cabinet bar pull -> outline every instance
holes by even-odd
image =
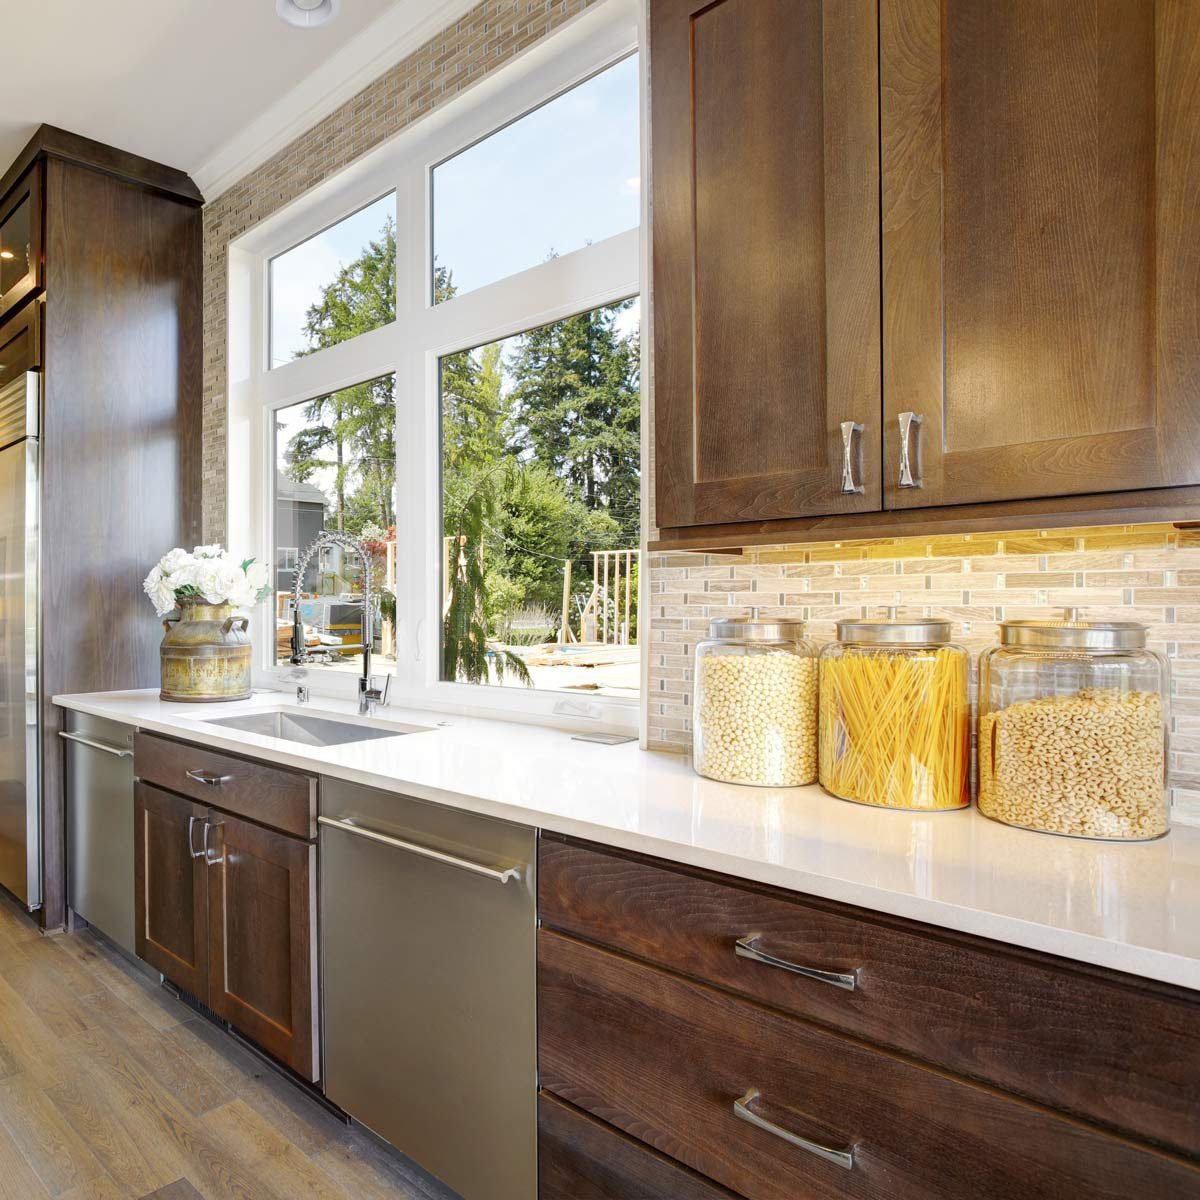
[[[842,494],[860,494],[864,492],[864,486],[860,483],[856,484],[854,477],[854,458],[853,451],[855,434],[863,432],[864,426],[859,423],[847,420],[840,423],[843,451],[841,489]]]
[[[736,1117],[796,1147],[845,1169],[852,1169],[854,1165],[854,1148],[843,1150],[825,1146],[801,1137],[757,1115],[749,1106],[761,1095],[757,1089],[751,1088],[740,1098],[733,1102],[733,1112]]]
[[[428,847],[402,840],[356,825],[351,822],[321,816],[317,818],[319,824],[364,838],[485,877],[503,884],[521,877],[521,867],[494,868],[469,860],[446,854]]]
[[[898,488],[920,488],[922,484],[919,474],[914,475],[912,464],[915,458],[911,451],[911,432],[914,425],[920,426],[922,419],[916,412],[906,411],[898,415],[900,434],[900,459]]]
[[[778,968],[849,991],[855,991],[858,980],[858,969],[846,973],[829,972],[796,964],[775,956],[758,948],[757,944],[760,934],[751,934],[736,940],[734,947],[736,956],[747,958],[760,963]]]
[[[210,822],[206,820],[204,823],[204,827],[202,843],[202,854],[205,860],[206,865],[220,864],[223,860],[220,856],[215,860],[210,859],[209,842],[209,836],[212,829],[222,827],[225,822]]]
[[[221,775],[201,769],[187,770],[185,775],[196,782],[210,786],[219,786],[233,781],[234,776],[230,775]]]
[[[205,850],[196,851],[194,844],[194,838],[193,833],[195,824],[202,819],[193,815],[189,815],[188,824],[188,838],[189,854],[192,859],[197,859],[201,857],[205,854]]]
[[[120,758],[132,757],[133,751],[126,747],[117,746],[95,740],[73,731],[59,731],[60,738],[78,743],[93,749],[101,751]]]

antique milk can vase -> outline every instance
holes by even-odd
[[[234,605],[227,603],[211,603],[203,597],[179,599],[180,617],[163,619],[165,635],[160,646],[162,700],[194,703],[236,701],[251,696],[251,648],[248,617],[234,614]]]

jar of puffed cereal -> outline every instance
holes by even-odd
[[[749,619],[715,619],[710,624],[710,636],[696,648],[693,714],[693,763],[698,774],[720,781],[763,786],[799,786],[813,783],[817,776],[817,645],[803,638],[803,622],[788,620],[759,620],[755,611]]]
[[[1129,841],[1159,838],[1169,830],[1165,782],[1168,674],[1166,659],[1146,648],[1146,628],[1136,622],[1086,622],[1070,610],[1061,618],[1004,621],[1000,626],[1000,644],[981,655],[978,738],[979,808],[984,815],[1011,825],[1068,836]]]

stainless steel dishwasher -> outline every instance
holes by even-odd
[[[68,728],[59,732],[65,746],[66,840],[68,884],[68,902],[70,909],[131,954],[135,954],[134,801],[133,728],[116,722],[76,712],[66,712]]]
[[[319,852],[325,1087],[328,1098],[469,1200],[531,1200],[536,1194],[536,973],[535,830],[335,780],[322,779]]]

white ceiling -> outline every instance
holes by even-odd
[[[6,168],[41,122],[52,124],[187,171],[210,199],[276,149],[318,119],[467,7],[461,0],[342,0],[340,15],[330,24],[309,31],[289,26],[276,16],[274,0],[7,0],[3,4],[4,69],[0,74],[0,173]]]

